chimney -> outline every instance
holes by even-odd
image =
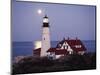
[[[64,36],[63,40],[66,40]]]
[[[76,36],[76,40],[78,40],[78,38]]]
[[[68,36],[68,41],[70,39]]]

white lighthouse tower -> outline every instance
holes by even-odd
[[[49,24],[49,20],[46,14],[44,18],[43,16],[43,20],[42,33],[42,43],[41,52],[40,56],[43,57],[43,56],[47,56],[47,51],[50,47],[50,31],[49,26],[50,28]]]

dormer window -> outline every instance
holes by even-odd
[[[61,44],[59,44],[59,47],[61,47]]]
[[[81,48],[83,46],[79,45],[75,45],[76,48]]]

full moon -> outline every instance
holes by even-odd
[[[37,12],[39,13],[37,14],[39,14],[43,13],[42,12],[41,8],[40,10],[39,8]]]

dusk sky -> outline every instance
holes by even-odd
[[[82,40],[95,40],[95,28],[96,20],[95,22],[96,12],[96,7],[95,6],[79,5],[60,4],[54,4],[44,3],[26,2],[19,2],[13,1],[12,6],[12,41],[30,41],[41,40],[42,30],[42,21],[45,14],[49,17],[50,27],[51,40],[53,41],[56,40],[62,40],[64,36],[65,37],[68,38],[68,37],[72,38],[76,38],[77,37]],[[42,10],[42,13],[40,14],[37,13],[37,10],[40,9]]]

